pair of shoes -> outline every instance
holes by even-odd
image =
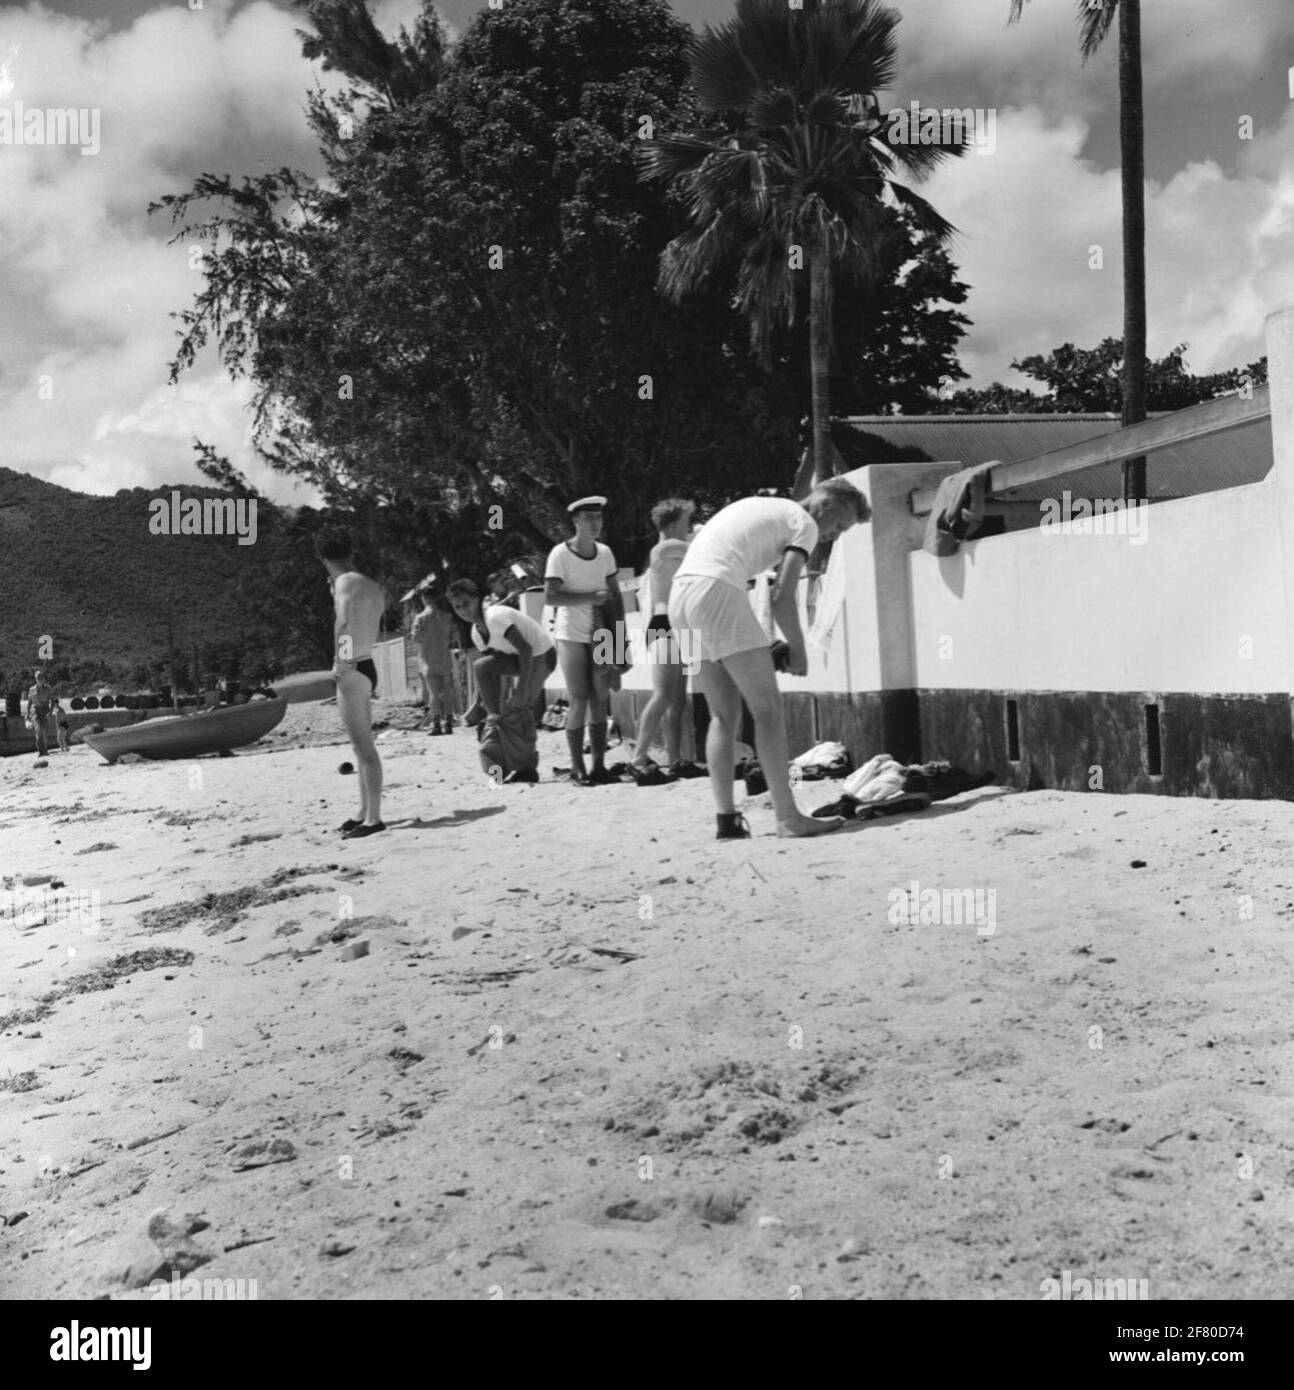
[[[717,814],[717,823],[716,840],[751,838],[751,832],[745,817],[739,812]]]
[[[630,764],[630,772],[635,783],[641,787],[646,787],[666,785],[674,779],[669,776],[657,765],[653,761],[645,765]]]
[[[588,775],[588,785],[603,785],[618,784],[619,778],[605,767],[593,769]]]
[[[343,838],[364,838],[386,830],[385,823],[380,822],[372,826],[362,823],[345,832]]]
[[[364,822],[360,819],[348,818],[338,828],[343,834],[348,833],[363,825]]]
[[[686,760],[682,760],[669,765],[668,772],[671,777],[681,779],[703,778],[708,776],[708,772],[697,764]]]

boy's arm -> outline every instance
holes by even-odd
[[[564,590],[564,580],[559,576],[549,576],[545,580],[545,605],[554,607],[575,606],[585,606],[600,601],[599,594],[605,595],[605,591],[592,591],[574,592]]]
[[[533,647],[526,640],[515,623],[508,626],[503,635],[505,639],[512,644],[516,651],[518,666],[517,683],[509,703],[510,707],[519,707],[516,696],[516,691],[524,688],[527,684],[534,658]]]
[[[804,676],[807,672],[807,654],[799,617],[797,596],[799,579],[802,573],[806,557],[800,549],[788,549],[784,553],[773,592],[771,605],[775,623],[784,635],[790,649],[787,670],[789,674]]]

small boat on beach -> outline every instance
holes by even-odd
[[[283,719],[288,703],[285,698],[251,700],[247,704],[201,710],[190,714],[146,720],[97,733],[82,733],[83,740],[111,764],[127,754],[135,754],[146,759],[176,759],[225,752],[253,743],[270,731]]]

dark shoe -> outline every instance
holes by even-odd
[[[361,819],[347,819],[337,828],[343,833],[347,833],[364,824]]]
[[[810,813],[813,818],[826,819],[841,817],[848,819],[854,819],[856,809],[860,804],[858,799],[846,793],[836,801],[823,806]]]
[[[462,723],[467,727],[476,727],[484,723],[487,713],[483,705],[477,703],[464,716]]]
[[[595,784],[589,774],[581,772],[572,771],[570,775],[570,780],[573,785],[582,786],[590,786]]]
[[[668,769],[670,776],[680,779],[690,779],[707,777],[709,773],[705,769],[692,762],[682,760],[670,765]]]
[[[639,786],[651,787],[669,784],[673,779],[665,774],[660,767],[654,763],[650,763],[645,766],[630,764],[630,772],[635,783]]]
[[[606,768],[594,768],[589,774],[589,785],[603,785],[618,784],[619,778],[612,773]]]
[[[510,773],[503,779],[504,784],[536,784],[540,781],[538,772],[533,770],[525,771],[518,770]]]
[[[440,736],[442,733],[442,726],[438,721],[433,723],[430,733],[433,736]]]
[[[345,833],[344,838],[363,838],[386,830],[385,823],[379,823],[372,826],[361,824]]]
[[[731,813],[718,813],[716,839],[721,840],[750,838],[751,834],[749,826],[742,814],[738,812]]]
[[[759,763],[750,763],[745,775],[745,786],[747,795],[753,796],[767,791],[767,782]]]

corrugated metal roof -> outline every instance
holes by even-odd
[[[1107,414],[1066,415],[1001,414],[986,415],[864,416],[833,420],[833,437],[849,468],[893,462],[958,460],[968,468],[994,460],[1009,462],[1028,459],[1118,430],[1120,417]],[[1270,421],[1261,421],[1216,436],[1152,454],[1147,461],[1147,489],[1151,499],[1194,495],[1260,481],[1274,464]],[[1008,495],[1023,502],[1057,496],[1067,488],[1076,497],[1119,497],[1122,490],[1122,465],[1113,464],[1022,487]],[[1165,413],[1151,412],[1152,419]]]

